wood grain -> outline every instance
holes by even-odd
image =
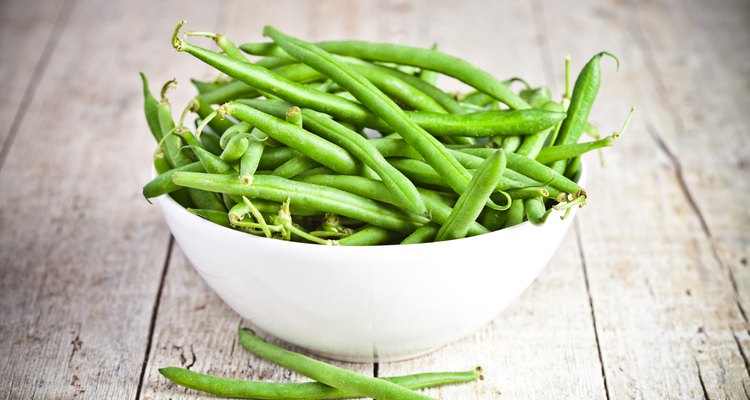
[[[622,69],[617,73],[609,59],[602,62],[603,85],[591,118],[605,134],[619,128],[631,104],[640,107],[631,127],[614,148],[605,151],[608,168],[601,169],[595,156],[588,159],[590,201],[551,263],[521,298],[482,330],[426,356],[398,363],[339,365],[367,374],[389,375],[427,371],[469,369],[482,364],[486,381],[425,391],[441,399],[525,399],[548,398],[622,399],[747,399],[750,392],[750,266],[750,215],[743,195],[750,192],[749,80],[750,64],[749,2],[741,0],[716,2],[649,0],[490,2],[375,0],[177,2],[140,0],[103,5],[93,0],[29,2],[10,0],[0,4],[0,185],[0,361],[0,398],[182,399],[213,398],[171,385],[157,373],[160,366],[181,365],[197,371],[248,379],[298,381],[305,379],[245,353],[236,343],[236,329],[245,323],[205,285],[177,246],[170,246],[169,234],[157,211],[140,197],[140,187],[147,179],[154,144],[143,119],[138,71],[145,71],[155,92],[165,80],[176,77],[182,87],[168,95],[176,114],[195,93],[187,78],[213,78],[216,73],[188,55],[174,52],[168,40],[178,19],[188,19],[188,29],[220,31],[238,42],[263,40],[262,29],[267,23],[309,40],[344,38],[400,42],[428,48],[433,42],[502,78],[520,75],[534,85],[549,84],[555,96],[561,93],[564,55],[572,55],[574,74],[596,52],[607,48],[622,58]],[[439,84],[451,91],[467,90],[466,85],[441,76]]]
[[[43,74],[49,63],[49,56],[56,46],[58,37],[66,27],[73,3],[69,1],[48,1],[35,7],[29,7],[28,2],[21,0],[0,1],[0,91],[4,94],[0,99],[0,150],[0,169],[10,147],[8,144],[17,133],[36,90],[36,82]]]
[[[3,272],[0,282],[0,330],[4,339],[0,345],[3,362],[0,369],[5,395],[10,398],[134,398],[140,377],[153,309],[167,248],[169,233],[155,210],[140,196],[140,186],[146,181],[153,144],[142,117],[142,103],[137,72],[139,68],[152,69],[154,56],[169,50],[168,40],[153,41],[154,34],[167,38],[176,19],[168,10],[177,4],[117,3],[101,8],[95,0],[74,3],[69,23],[50,57],[50,66],[39,80],[36,93],[6,161],[0,173],[0,227],[0,262]],[[158,26],[155,31],[130,30],[129,26]],[[199,19],[199,12],[188,11],[187,15]]]
[[[670,112],[660,99],[661,81],[684,82],[697,81],[698,77],[678,77],[644,72],[652,69],[654,58],[633,30],[641,20],[613,2],[607,5],[593,2],[581,4],[581,9],[568,24],[550,24],[550,41],[554,59],[561,59],[564,52],[570,52],[579,67],[595,52],[605,49],[615,52],[624,62],[622,70],[614,74],[611,62],[603,63],[604,82],[594,117],[597,121],[610,121],[606,130],[615,129],[630,104],[638,104],[642,109],[630,130],[608,157],[610,167],[605,170],[595,169],[592,174],[591,211],[579,221],[581,247],[588,271],[610,398],[690,398],[701,397],[736,398],[744,396],[748,377],[742,356],[737,348],[732,328],[743,323],[733,292],[732,285],[702,226],[702,216],[692,205],[692,191],[683,183],[688,170],[680,168],[687,163],[693,172],[711,170],[721,155],[721,146],[734,147],[729,141],[711,139],[713,154],[699,159],[697,149],[709,146],[703,129],[683,129],[665,124],[663,116]],[[694,157],[683,162],[664,144],[669,137],[683,143],[694,143],[690,152]],[[564,12],[561,3],[545,3],[549,16]],[[721,210],[741,219],[744,212],[727,204]],[[665,34],[666,18],[661,18],[662,25],[650,28]],[[656,31],[644,30],[642,36],[656,38]]]

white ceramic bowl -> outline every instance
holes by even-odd
[[[562,221],[556,211],[541,228],[527,222],[511,228],[469,238],[435,243],[358,247],[328,246],[282,241],[253,236],[216,225],[188,212],[167,196],[160,196],[158,202],[171,231],[184,252],[209,286],[232,308],[262,331],[331,359],[359,362],[402,360],[424,354],[473,332],[493,319],[529,286],[547,263],[559,245],[575,214]]]

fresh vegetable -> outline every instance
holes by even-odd
[[[153,162],[159,174],[142,189],[147,198],[168,194],[201,218],[253,235],[327,245],[374,245],[436,241],[479,235],[521,223],[543,224],[554,210],[568,210],[586,204],[586,192],[577,182],[582,167],[581,156],[587,152],[611,146],[628,125],[632,111],[621,131],[603,139],[588,118],[601,82],[599,60],[609,52],[599,52],[584,66],[571,91],[570,62],[566,59],[566,89],[562,99],[554,100],[546,86],[533,87],[521,78],[501,80],[466,61],[433,48],[423,49],[395,44],[346,41],[310,43],[268,26],[263,31],[274,42],[237,45],[226,36],[209,32],[187,32],[186,39],[212,38],[220,52],[198,46],[179,36],[184,20],[174,29],[172,47],[201,60],[224,75],[214,81],[193,81],[199,92],[175,124],[165,93],[176,85],[172,80],[164,86],[160,102],[150,94],[146,76],[141,74],[146,121],[158,145]],[[469,93],[449,94],[434,85],[441,74],[457,79],[471,86]],[[184,120],[191,112],[197,115],[195,131],[187,128]],[[593,134],[594,141],[578,143],[583,131]]]

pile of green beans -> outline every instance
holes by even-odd
[[[582,154],[612,145],[629,124],[632,109],[620,131],[603,139],[588,118],[601,83],[600,60],[605,55],[619,62],[610,52],[599,52],[585,65],[572,87],[566,62],[566,92],[556,101],[546,86],[533,87],[518,77],[502,80],[463,59],[442,52],[437,46],[427,49],[394,44],[353,41],[306,42],[267,25],[263,32],[273,42],[236,44],[224,35],[207,32],[189,32],[181,37],[182,20],[175,29],[171,44],[177,51],[187,53],[217,70],[222,75],[213,82],[192,81],[199,92],[175,122],[167,95],[175,82],[166,83],[158,100],[151,94],[145,75],[141,74],[146,120],[158,146],[153,158],[157,176],[142,189],[145,198],[167,195],[194,214],[228,228],[270,238],[328,245],[357,245],[408,244],[457,239],[486,233],[527,222],[541,226],[553,210],[569,210],[586,203],[586,192],[579,184]],[[455,78],[469,86],[466,93],[447,93],[435,85],[440,76]],[[213,39],[219,52],[185,41],[196,35]],[[593,141],[578,143],[584,131],[595,137]],[[190,114],[197,115],[194,126],[187,123]]]

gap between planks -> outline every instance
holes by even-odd
[[[40,57],[35,66],[21,101],[10,126],[7,137],[0,150],[0,171],[2,169],[30,105],[35,95],[38,84],[44,75],[49,64],[60,37],[67,26],[71,15],[77,0],[66,0],[61,8],[50,33],[42,49]]]
[[[148,335],[145,348],[145,352],[136,389],[135,398],[137,400],[140,398],[145,382],[146,373],[151,354],[151,350],[158,312],[161,301],[165,280],[174,249],[174,237],[170,233],[165,259],[163,265],[158,288],[155,298],[149,325]]]
[[[680,187],[691,209],[696,216],[703,232],[710,245],[712,255],[718,264],[724,269],[731,284],[736,305],[744,322],[746,331],[750,334],[750,325],[747,314],[741,303],[739,290],[735,275],[731,268],[723,259],[717,249],[716,242],[703,213],[697,203],[694,196],[688,186],[683,173],[683,169],[679,159],[659,134],[651,122],[647,120],[645,122],[649,135],[658,147],[671,163]],[[670,119],[676,131],[681,132],[685,130],[682,120],[669,96],[664,95],[668,92],[662,72],[654,61],[655,54],[644,32],[644,28],[638,16],[640,12],[636,0],[629,0],[628,14],[633,23],[627,25],[631,27],[630,32],[639,49],[648,68],[646,68],[652,80],[658,87],[656,93],[660,101],[665,105]]]

